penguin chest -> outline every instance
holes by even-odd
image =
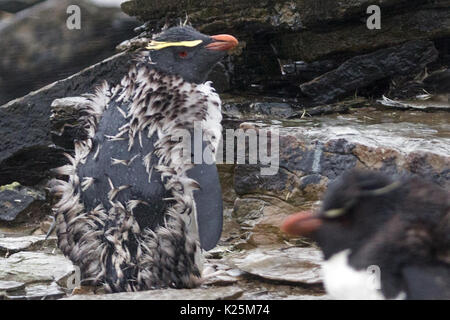
[[[350,250],[344,250],[333,255],[322,264],[322,271],[324,279],[324,284],[327,292],[335,299],[350,300],[384,300],[385,298],[381,291],[381,280],[380,275],[375,268],[369,268],[366,270],[355,270],[349,263]]]

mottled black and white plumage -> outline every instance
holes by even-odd
[[[285,222],[283,229],[298,235],[309,235],[318,243],[324,254],[324,262],[322,268],[325,286],[331,296],[338,299],[450,299],[450,195],[448,191],[432,183],[417,177],[409,177],[395,179],[379,172],[352,170],[342,176],[330,186],[324,198],[322,208],[314,215],[302,214],[292,216]]]
[[[81,269],[82,284],[103,284],[109,292],[134,291],[165,287],[188,288],[198,285],[201,275],[200,250],[213,248],[219,240],[222,226],[222,211],[221,192],[215,164],[194,164],[181,161],[180,150],[187,147],[188,139],[180,139],[187,131],[192,133],[195,121],[203,125],[202,151],[208,148],[214,157],[221,135],[221,100],[209,83],[203,83],[212,67],[224,57],[226,51],[237,45],[237,40],[228,35],[206,36],[189,27],[175,27],[156,35],[150,43],[148,49],[140,53],[136,63],[132,66],[119,85],[112,87],[106,82],[96,89],[95,94],[87,95],[88,102],[82,106],[87,140],[75,142],[75,154],[67,155],[71,163],[58,169],[59,174],[69,176],[64,180],[52,180],[51,189],[62,198],[55,207],[59,248]]]

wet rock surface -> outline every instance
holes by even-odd
[[[449,125],[450,115],[446,112],[425,113],[417,111],[404,112],[383,110],[376,108],[360,108],[346,115],[331,115],[318,118],[309,118],[281,122],[276,125],[260,123],[255,126],[278,128],[280,139],[280,169],[276,176],[259,176],[260,165],[237,165],[235,171],[235,189],[238,196],[250,195],[264,190],[264,195],[286,198],[289,193],[299,195],[298,188],[304,192],[304,200],[317,199],[313,195],[316,190],[311,193],[305,190],[309,187],[322,185],[324,179],[330,182],[346,170],[356,167],[386,171],[392,174],[416,174],[424,178],[428,178],[446,188],[450,186],[448,171],[450,164]]]

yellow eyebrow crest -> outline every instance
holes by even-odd
[[[189,47],[194,47],[202,43],[204,41],[200,40],[194,40],[190,41],[172,42],[171,42],[151,41],[146,48],[146,49],[153,50],[159,50],[168,47],[176,46]]]

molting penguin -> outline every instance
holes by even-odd
[[[320,210],[314,214],[306,212],[293,215],[287,218],[282,227],[283,231],[296,235],[307,235],[316,240],[323,252],[325,261],[323,265],[324,282],[328,293],[336,299],[450,299],[450,201],[449,192],[432,183],[424,181],[416,177],[394,180],[380,173],[353,170],[345,174],[329,187]]]
[[[187,26],[170,28],[153,37],[145,50],[141,52],[127,74],[115,88],[104,82],[94,93],[86,96],[89,102],[82,106],[86,140],[75,142],[75,155],[66,155],[71,163],[56,170],[58,174],[67,176],[66,180],[52,180],[50,189],[61,197],[55,208],[58,245],[67,257],[80,268],[82,284],[104,285],[108,292],[134,291],[168,287],[177,288],[190,288],[198,285],[201,278],[201,249],[208,250],[214,247],[220,238],[222,227],[222,199],[215,159],[215,155],[221,136],[221,100],[209,83],[204,83],[209,72],[239,41],[229,35],[206,36]],[[203,136],[200,142],[200,153],[209,151],[212,161],[193,164],[190,145],[198,143],[189,137],[194,131],[194,123],[202,124]]]

